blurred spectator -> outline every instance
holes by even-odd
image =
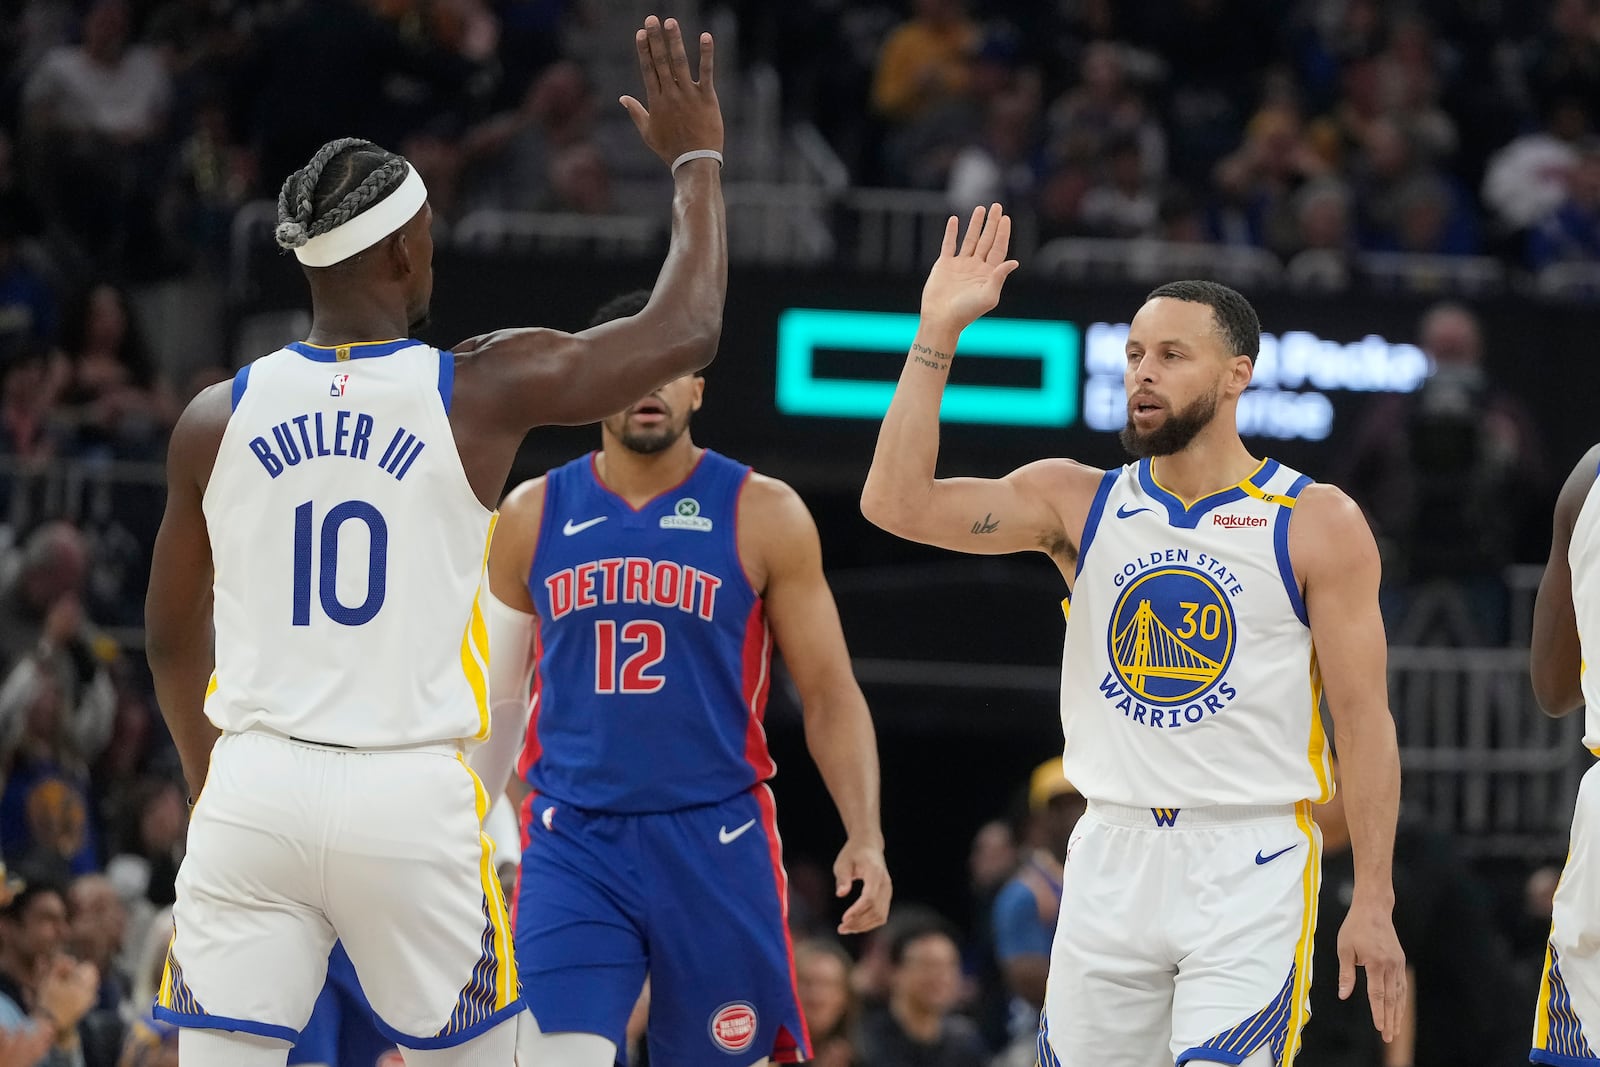
[[[1556,0],[1548,6],[1549,19],[1545,30],[1531,42],[1526,54],[1527,77],[1536,99],[1543,102],[1562,97],[1574,98],[1589,114],[1600,114],[1600,25],[1592,0]]]
[[[984,824],[974,836],[968,859],[969,882],[973,904],[965,951],[966,969],[976,983],[976,992],[970,1011],[986,1045],[993,1050],[1003,1048],[1009,1040],[1009,1001],[996,955],[993,913],[995,897],[1017,869],[1019,858],[1016,836],[1010,821],[1001,819]]]
[[[913,17],[892,30],[882,45],[872,85],[872,108],[891,128],[884,145],[886,171],[891,184],[933,189],[946,183],[951,161],[977,122],[971,108],[972,63],[980,42],[977,27],[967,18],[962,0],[916,0]]]
[[[83,1067],[84,1059],[78,1028],[80,1022],[93,1006],[99,979],[93,963],[75,961],[63,952],[67,929],[67,911],[59,885],[30,876],[5,907],[0,908],[0,1030],[15,1031],[24,1028],[33,1013],[54,1020],[59,1029],[42,1067]]]
[[[948,188],[951,209],[959,214],[970,214],[972,207],[999,202],[1006,204],[1026,203],[1032,199],[1037,178],[1038,149],[1037,102],[1025,96],[1007,96],[993,102],[990,106],[981,139],[961,149],[956,155],[950,169]]]
[[[82,45],[57,47],[44,56],[23,90],[23,125],[29,140],[28,162],[34,195],[48,221],[66,232],[86,261],[123,256],[148,239],[159,136],[164,129],[171,98],[171,84],[161,58],[152,48],[131,44],[131,16],[126,0],[97,0],[84,16]]]
[[[1449,838],[1418,826],[1402,825],[1397,833],[1394,858],[1395,926],[1407,956],[1409,993],[1408,1018],[1395,1042],[1385,1046],[1373,1025],[1363,977],[1348,1000],[1339,1001],[1334,976],[1339,973],[1338,936],[1351,901],[1356,879],[1342,792],[1313,812],[1323,837],[1323,864],[1315,940],[1314,973],[1325,978],[1312,984],[1310,1017],[1297,1063],[1305,1067],[1454,1067],[1463,1063],[1510,1064],[1526,1055],[1529,1002],[1517,996],[1510,980],[1510,958],[1503,938],[1494,927],[1485,887],[1463,862]]]
[[[1047,152],[1052,162],[1092,163],[1105,160],[1117,145],[1129,146],[1137,154],[1141,180],[1157,181],[1166,174],[1166,138],[1159,124],[1150,116],[1139,94],[1129,83],[1120,46],[1107,42],[1096,42],[1084,51],[1079,85],[1055,101],[1049,108]]]
[[[1475,253],[1478,245],[1470,210],[1456,188],[1422,156],[1413,140],[1398,123],[1384,118],[1372,124],[1366,134],[1361,157],[1355,163],[1352,176],[1359,206],[1359,238],[1363,248],[1375,251],[1405,251],[1459,255]]]
[[[1159,189],[1147,179],[1138,142],[1130,138],[1115,141],[1108,145],[1109,163],[1105,179],[1085,194],[1082,206],[1082,220],[1088,231],[1098,235],[1117,238],[1134,238],[1154,235],[1160,224]]]
[[[0,205],[0,368],[8,368],[12,362],[53,342],[57,325],[57,305],[54,293],[46,279],[24,253],[17,220],[12,212]]]
[[[48,678],[34,689],[32,703],[23,708],[23,727],[0,799],[0,849],[57,881],[66,882],[70,877],[98,870],[98,836],[89,796],[89,781],[85,766],[74,757],[67,727],[67,707],[54,680]]]
[[[819,1067],[865,1067],[865,1062],[856,1056],[856,1037],[860,1011],[850,984],[851,958],[838,942],[827,938],[814,938],[799,942],[794,949],[798,992],[801,1008],[811,1040],[814,1058],[810,1062]]]
[[[60,343],[68,374],[59,402],[64,417],[73,423],[78,451],[120,458],[158,458],[166,433],[177,419],[177,404],[167,384],[159,378],[140,328],[129,306],[126,293],[114,285],[102,283],[86,288],[70,306],[63,320]]]
[[[43,353],[33,352],[12,360],[0,368],[0,455],[21,460],[46,460],[57,453],[56,428],[53,422],[55,392],[50,362]]]
[[[1349,192],[1342,182],[1332,178],[1324,178],[1308,184],[1295,195],[1293,206],[1297,235],[1297,249],[1286,265],[1287,277],[1293,287],[1302,291],[1341,291],[1348,287],[1353,277],[1353,241]]]
[[[1575,165],[1568,170],[1565,197],[1553,211],[1538,222],[1528,236],[1528,266],[1537,271],[1555,263],[1600,262],[1600,140],[1591,139],[1585,142]]]
[[[889,1000],[886,1007],[871,1012],[863,1022],[860,1060],[875,1067],[986,1067],[987,1054],[972,1022],[954,1013],[960,994],[960,959],[956,938],[948,924],[940,920],[901,928],[889,943]]]
[[[1481,197],[1493,213],[1496,225],[1505,233],[1519,233],[1556,210],[1567,196],[1567,176],[1577,164],[1579,145],[1590,129],[1588,114],[1576,100],[1564,99],[1556,102],[1544,127],[1518,137],[1497,150],[1488,163],[1482,185]]]
[[[1328,173],[1328,165],[1309,143],[1299,116],[1292,106],[1279,103],[1263,108],[1249,123],[1243,144],[1217,164],[1213,178],[1219,197],[1217,229],[1224,243],[1263,246],[1281,254],[1293,249],[1296,239],[1294,197],[1302,187]]]
[[[69,916],[67,948],[75,958],[94,964],[99,973],[99,986],[95,1009],[117,1012],[129,993],[129,981],[119,962],[128,932],[128,912],[110,879],[100,873],[77,877],[69,886],[66,898]]]
[[[98,994],[94,1005],[78,1026],[87,1067],[112,1067],[120,1056],[126,1029],[121,1012],[128,993],[128,979],[117,964],[128,932],[126,910],[111,882],[102,874],[80,876],[70,884],[67,894],[69,921],[67,949],[75,959],[93,964],[99,975]]]
[[[144,778],[128,789],[116,790],[111,848],[112,856],[105,869],[129,913],[127,947],[136,951],[162,910],[175,901],[175,882],[185,843],[187,816],[184,792],[171,778]],[[138,978],[137,966],[129,961],[126,968]]]
[[[1419,326],[1419,345],[1433,362],[1434,370],[1415,394],[1393,394],[1375,398],[1356,434],[1344,478],[1336,478],[1366,510],[1389,554],[1385,600],[1391,619],[1390,639],[1397,643],[1421,643],[1441,596],[1457,640],[1471,645],[1498,642],[1504,626],[1503,568],[1517,556],[1519,516],[1532,510],[1531,500],[1543,500],[1544,462],[1536,428],[1521,402],[1490,379],[1484,364],[1483,339],[1477,317],[1463,306],[1446,303],[1430,308]]]
[[[461,196],[466,207],[539,212],[553,208],[553,169],[561,152],[587,142],[592,133],[595,107],[588,80],[580,64],[563,60],[546,67],[530,85],[519,108],[496,115],[467,132],[460,145],[463,172]]]
[[[234,82],[244,97],[244,124],[257,154],[261,191],[274,198],[282,181],[326,142],[359,131],[361,136],[387,146],[399,145],[407,133],[436,121],[456,123],[490,87],[479,77],[481,34],[462,33],[449,48],[432,31],[438,24],[423,23],[421,33],[408,34],[386,14],[386,0],[319,0],[315,3],[288,6],[286,14],[251,39],[248,56],[239,65]]]
[[[1026,842],[1028,849],[1019,868],[994,899],[995,944],[1006,987],[1012,998],[1012,1055],[1023,1059],[1034,1050],[1038,1021],[1043,1005],[1051,951],[1061,901],[1064,861],[1072,833],[1087,803],[1064,775],[1060,756],[1039,765],[1032,774],[1028,787],[1029,809]]]
[[[66,763],[83,767],[98,756],[109,737],[116,708],[116,697],[108,667],[119,654],[114,643],[87,621],[81,601],[89,562],[87,546],[81,534],[67,522],[50,522],[36,530],[6,563],[15,570],[0,595],[0,648],[6,655],[6,673],[0,685],[0,758],[9,758],[28,737],[33,748],[29,758],[41,757],[45,749]]]

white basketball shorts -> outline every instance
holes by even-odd
[[[253,731],[223,735],[213,752],[207,782],[191,818],[187,853],[178,874],[174,935],[155,1015],[180,1026],[232,1030],[295,1041],[308,1020],[325,977],[328,955],[336,938],[342,940],[385,1034],[405,1048],[447,1048],[470,1039],[522,1010],[508,914],[491,858],[494,845],[480,828],[490,798],[451,745],[372,752],[325,747]]]
[[[1258,808],[1131,808],[1090,802],[1070,842],[1038,1045],[1043,1067],[1092,1063],[1100,1067],[1172,1067],[1190,1062],[1236,1064],[1266,1045],[1280,1066],[1292,1063],[1307,1018],[1321,847],[1309,804]]]
[[[1594,1041],[1600,1038],[1600,846],[1600,763],[1583,775],[1572,824],[1568,859],[1554,896],[1552,926],[1538,1001],[1530,1061],[1538,1063],[1575,1067],[1600,1063]]]

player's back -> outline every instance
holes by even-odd
[[[762,722],[769,684],[770,637],[760,600],[744,573],[737,546],[737,508],[750,469],[707,449],[686,481],[635,509],[600,483],[590,455],[550,472],[546,477],[542,524],[529,575],[529,588],[539,619],[535,703],[519,771],[537,792],[582,808],[619,813],[666,811],[720,802],[772,775]]]
[[[203,500],[215,565],[216,672],[207,694],[207,716],[226,732],[262,729],[313,742],[359,748],[397,747],[487,735],[485,676],[487,645],[478,599],[493,516],[477,499],[463,471],[448,418],[455,358],[413,339],[324,348],[298,342],[247,365],[234,379],[232,411]]]
[[[1580,677],[1586,717],[1585,746],[1600,757],[1600,673],[1592,674],[1587,670],[1588,661],[1600,655],[1600,491],[1591,486],[1573,527],[1568,555],[1573,584],[1572,593],[1583,664]]]

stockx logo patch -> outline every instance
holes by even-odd
[[[659,524],[662,529],[692,530],[703,532],[710,531],[713,527],[713,521],[700,515],[700,506],[697,500],[690,498],[682,498],[675,503],[673,514],[661,517]]]

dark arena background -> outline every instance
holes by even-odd
[[[1522,1063],[1584,752],[1582,714],[1547,720],[1527,675],[1531,615],[1561,481],[1600,434],[1595,338],[1600,296],[1600,5],[1590,0],[800,0],[690,3],[658,10],[717,36],[731,266],[724,327],[694,439],[793,484],[811,508],[881,751],[884,829],[898,915],[926,907],[952,924],[963,965],[928,1010],[973,1019],[998,1065],[1017,1063],[1018,1013],[994,956],[993,898],[1029,852],[1029,775],[1061,749],[1058,697],[1065,588],[1045,557],[964,557],[901,542],[863,520],[857,499],[947,216],[998,199],[1015,218],[1015,272],[997,309],[965,335],[946,400],[939,473],[996,476],[1045,455],[1120,465],[1125,325],[1153,286],[1176,278],[1208,277],[1240,289],[1260,312],[1264,350],[1239,415],[1246,445],[1346,490],[1363,507],[1383,552],[1390,697],[1405,769],[1395,915],[1418,1002],[1410,1058],[1385,1057],[1360,1012],[1316,1009],[1298,1063],[1310,1067]],[[634,0],[29,0],[0,5],[0,382],[0,853],[13,876],[67,889],[67,921],[40,933],[26,908],[0,908],[0,978],[16,986],[39,942],[101,968],[100,997],[79,1021],[86,1067],[175,1063],[172,1041],[148,1018],[186,822],[182,778],[143,663],[142,611],[169,431],[188,398],[310,327],[300,267],[272,243],[278,185],[326,139],[357,134],[407,156],[427,180],[435,214],[436,286],[425,340],[442,348],[500,326],[580,328],[611,295],[652,282],[667,246],[672,183],[614,101],[638,88],[631,32],[652,9]],[[797,696],[780,668],[767,715],[796,939],[830,939],[840,913],[829,871],[844,834],[805,747]],[[880,1006],[894,978],[883,934],[847,938],[851,1013]],[[535,429],[521,448],[512,485],[599,445],[597,428]],[[1331,983],[1333,934],[1347,904],[1349,857],[1328,855],[1316,965]],[[868,1065],[843,1032],[824,1063]]]

